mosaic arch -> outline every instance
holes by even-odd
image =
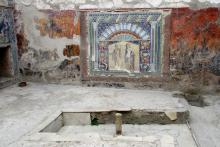
[[[140,74],[161,73],[161,46],[162,16],[162,12],[132,12],[130,13],[126,12],[104,13],[95,12],[88,14],[89,28],[90,53],[89,57],[90,67],[90,73],[99,74],[107,73],[120,74],[126,73],[133,74]]]

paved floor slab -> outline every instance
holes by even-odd
[[[1,146],[17,146],[17,142],[21,141],[22,137],[26,135],[43,122],[52,114],[58,110],[72,110],[76,111],[83,110],[112,110],[121,109],[143,109],[151,111],[183,112],[188,111],[188,105],[184,100],[172,97],[172,93],[159,90],[131,90],[125,89],[103,88],[96,88],[80,87],[64,85],[43,84],[29,83],[27,87],[20,88],[16,85],[0,90],[0,142]],[[121,145],[123,146],[123,142]]]
[[[83,126],[75,125],[69,126],[65,126],[56,133],[40,133],[32,135],[23,139],[22,144],[26,146],[31,146],[36,144],[44,144],[45,146],[49,146],[56,145],[58,141],[63,145],[76,145],[77,142],[79,146],[86,146],[84,145],[93,146],[99,145],[106,146],[110,146],[111,144],[115,144],[115,146],[119,146],[124,143],[129,147],[134,146],[146,146],[153,147],[151,146],[160,147],[197,147],[192,137],[192,135],[188,127],[184,124],[180,125],[129,125],[123,125],[123,135],[119,136],[115,136],[115,126],[110,124],[106,125],[92,126],[87,125]]]

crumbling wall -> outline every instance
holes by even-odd
[[[12,76],[15,78],[19,77],[18,76],[18,67],[17,52],[16,39],[14,30],[13,9],[7,6],[9,5],[7,4],[4,6],[0,6],[0,45],[1,55],[2,55],[0,59],[1,61],[1,69],[4,74],[4,72],[8,73],[7,70],[9,70],[10,71],[8,75]]]
[[[16,12],[17,31],[18,47],[18,52],[20,56],[20,71],[23,76],[31,80],[36,80],[48,82],[63,82],[71,80],[75,81],[79,81],[79,51],[79,27],[78,14],[73,10],[66,10],[68,11],[60,10],[40,10],[34,7],[30,6]]]
[[[220,4],[220,0],[142,0],[101,0],[97,1],[91,0],[31,0],[15,0],[16,4],[16,9],[17,35],[20,60],[20,71],[24,76],[32,77],[32,80],[43,80],[47,82],[71,82],[80,80],[79,70],[80,34],[79,11],[84,10],[93,9],[102,10],[106,9],[111,10],[129,8],[138,8],[171,10],[170,18],[171,22],[166,25],[171,28],[165,28],[165,31],[170,31],[170,44],[168,45],[170,58],[169,63],[168,86],[172,88],[178,87],[177,84],[182,88],[189,87],[203,87],[218,91],[220,82],[219,78],[220,50],[219,38],[220,36],[220,14],[219,10]]]
[[[172,34],[171,38],[170,59],[170,70],[172,80],[178,82],[182,87],[187,89],[191,87],[205,87],[209,90],[219,90],[218,88],[220,84],[220,8],[206,8],[197,10],[193,10],[188,8],[180,8],[178,9],[173,9],[171,14],[172,20],[172,29],[171,27]]]

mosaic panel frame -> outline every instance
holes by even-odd
[[[162,60],[163,56],[162,39],[163,14],[162,11],[148,12],[129,12],[93,12],[87,13],[88,41],[89,46],[88,49],[88,75],[129,75],[133,76],[156,75],[161,75],[162,71]],[[109,52],[109,46],[105,46],[106,42],[109,45],[116,43],[116,47],[118,42],[127,42],[139,45],[139,47],[137,55],[138,59],[137,63],[139,68],[132,66],[131,50],[130,57],[130,61],[129,70],[123,69],[111,69],[109,65],[111,60],[112,52]],[[100,66],[102,61],[106,63],[108,66],[104,65]],[[143,47],[147,42],[148,46]],[[100,44],[105,44],[102,45],[100,50]],[[123,68],[127,66],[123,64],[119,65],[124,65]],[[123,61],[126,61],[125,57]],[[144,61],[149,61],[145,63]]]

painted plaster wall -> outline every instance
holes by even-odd
[[[16,12],[17,32],[17,37],[19,41],[18,48],[19,46],[20,64],[20,70],[23,75],[31,77],[31,80],[38,80],[59,82],[64,79],[72,80],[71,79],[79,81],[79,29],[79,23],[77,15],[73,10],[68,11],[48,10],[39,10],[34,7],[25,7],[25,8]],[[69,51],[68,53],[65,51]]]
[[[187,8],[173,9],[171,16],[172,19],[171,24],[171,30],[172,32],[171,37],[170,60],[170,75],[173,81],[179,83],[180,87],[187,89],[191,87],[195,87],[204,89],[205,88],[209,91],[219,91],[220,79],[220,22],[219,24],[220,16],[220,9],[212,7],[198,10],[194,10]]]
[[[170,30],[171,34],[170,55],[170,66],[171,72],[169,76],[171,81],[185,84],[189,83],[192,85],[204,84],[210,87],[210,85],[219,85],[219,76],[216,70],[217,65],[212,66],[217,63],[218,57],[216,56],[219,52],[219,35],[219,14],[220,0],[141,0],[75,0],[77,1],[69,0],[15,0],[16,4],[17,15],[16,19],[17,25],[17,31],[18,41],[20,60],[20,65],[23,75],[29,75],[34,80],[39,79],[48,82],[68,82],[79,81],[79,68],[78,45],[80,44],[80,40],[79,32],[75,31],[80,27],[78,20],[79,15],[77,12],[81,9],[102,9],[106,8],[110,9],[127,8],[172,8],[171,17],[170,15],[172,21]],[[207,61],[201,61],[202,63],[203,68],[197,68],[200,62],[188,55],[189,50],[192,52],[194,46],[198,50],[202,48],[208,48]],[[60,19],[65,12],[71,13],[73,17],[73,24],[69,24],[73,33],[58,35],[60,30],[55,24],[69,23],[69,19]],[[196,23],[200,21],[200,29],[209,27],[197,36],[193,36],[187,35],[186,30],[189,32],[196,32]],[[188,70],[185,63],[188,58],[194,63],[189,63],[195,70]],[[203,79],[194,80],[192,73],[196,75],[202,74]],[[179,38],[188,45],[181,44],[181,46],[176,39],[179,34]],[[208,35],[207,41],[205,45],[201,34]],[[51,15],[56,15],[58,15],[58,23],[51,18]],[[207,25],[203,20],[208,20],[212,22],[213,25]],[[210,83],[207,84],[206,79],[212,78]],[[217,32],[210,36],[210,31]],[[208,62],[207,65],[203,67],[203,62]],[[180,48],[184,48],[181,53],[179,52]],[[188,7],[191,9],[181,9],[184,7]],[[183,25],[179,27],[178,23],[183,23]],[[198,39],[187,40],[193,37]],[[198,18],[207,15],[208,17]],[[193,24],[195,28],[190,28]],[[198,73],[196,70],[203,71]],[[68,48],[72,48],[70,52]],[[177,28],[182,26],[182,29]]]

